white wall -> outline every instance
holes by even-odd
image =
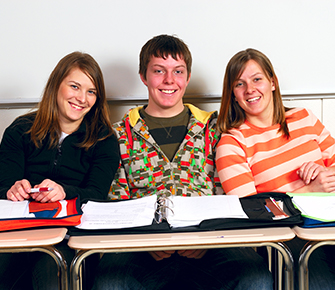
[[[216,95],[221,93],[223,76],[226,64],[233,54],[248,47],[259,49],[269,56],[274,65],[279,77],[282,91],[305,93],[335,92],[335,61],[334,56],[335,0],[233,0],[171,0],[167,1],[145,0],[28,0],[0,0],[0,40],[1,44],[0,63],[0,99],[39,98],[48,76],[60,58],[76,49],[87,52],[97,59],[103,69],[106,80],[108,94],[110,98],[138,96],[145,96],[147,92],[137,76],[139,51],[143,44],[153,36],[164,33],[175,34],[183,39],[190,47],[194,60],[192,79],[187,94],[195,94]]]
[[[38,101],[48,76],[60,58],[73,51],[78,50],[90,53],[100,64],[104,73],[108,96],[112,100],[134,100],[133,104],[123,105],[111,103],[111,107],[118,111],[113,117],[123,115],[120,110],[137,103],[137,99],[146,99],[146,89],[138,77],[138,54],[144,43],[153,36],[164,33],[177,35],[183,39],[189,46],[193,56],[192,78],[187,91],[187,96],[220,96],[222,88],[222,81],[226,64],[235,53],[250,46],[262,51],[270,58],[278,75],[283,94],[335,94],[335,56],[334,52],[335,8],[335,1],[331,0],[209,0],[171,0],[167,1],[147,0],[93,0],[0,0],[0,135],[9,122],[28,108],[17,109],[17,104],[23,101],[27,103]],[[327,121],[335,124],[332,113]],[[329,106],[334,106],[333,102],[329,102]]]

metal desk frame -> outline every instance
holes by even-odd
[[[233,230],[200,232],[153,234],[123,235],[87,236],[70,237],[69,246],[78,251],[72,262],[70,267],[71,285],[71,290],[80,290],[82,286],[80,268],[81,264],[86,257],[95,253],[137,252],[146,251],[180,250],[225,248],[242,247],[258,247],[269,246],[281,253],[284,261],[285,279],[285,290],[293,289],[294,281],[293,262],[293,258],[290,250],[282,241],[293,239],[295,235],[290,228],[263,228],[261,229]],[[276,236],[272,235],[276,231]]]
[[[295,227],[294,226],[293,230],[299,238],[306,240],[306,243],[300,253],[299,260],[299,290],[309,290],[309,278],[308,263],[310,255],[318,248],[322,246],[329,245],[335,245],[335,234],[334,227],[305,228]]]
[[[58,269],[59,289],[64,290],[68,290],[68,284],[67,265],[62,253],[57,250],[53,245],[57,244],[63,240],[67,231],[67,228],[52,228],[48,229],[31,229],[22,231],[0,232],[0,253],[9,253],[32,252],[43,252],[51,256],[55,261],[57,265]]]

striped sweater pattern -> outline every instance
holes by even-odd
[[[237,129],[232,129],[229,134],[222,134],[217,149],[216,160],[216,164],[222,187],[226,194],[234,194],[241,197],[269,191],[278,192],[290,192],[305,185],[296,172],[304,162],[314,161],[316,163],[326,167],[335,166],[335,141],[329,132],[310,110],[299,108],[295,108],[286,112],[286,119],[290,135],[289,139],[278,132],[279,125],[275,125],[265,128],[260,128],[253,125],[246,121]]]

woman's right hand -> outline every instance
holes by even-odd
[[[30,198],[30,196],[28,193],[30,192],[31,188],[31,186],[28,180],[24,179],[22,180],[16,181],[14,185],[7,191],[7,198],[8,200],[17,201],[22,201]]]

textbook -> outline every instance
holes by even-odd
[[[83,215],[80,224],[75,228],[84,229],[117,229],[146,226],[151,225],[155,220],[158,224],[165,220],[173,228],[196,226],[205,220],[220,218],[232,218],[247,219],[248,217],[243,210],[240,202],[238,196],[228,195],[219,195],[190,197],[174,196],[170,197],[151,195],[145,197],[123,201],[99,202],[89,201],[82,206]]]

